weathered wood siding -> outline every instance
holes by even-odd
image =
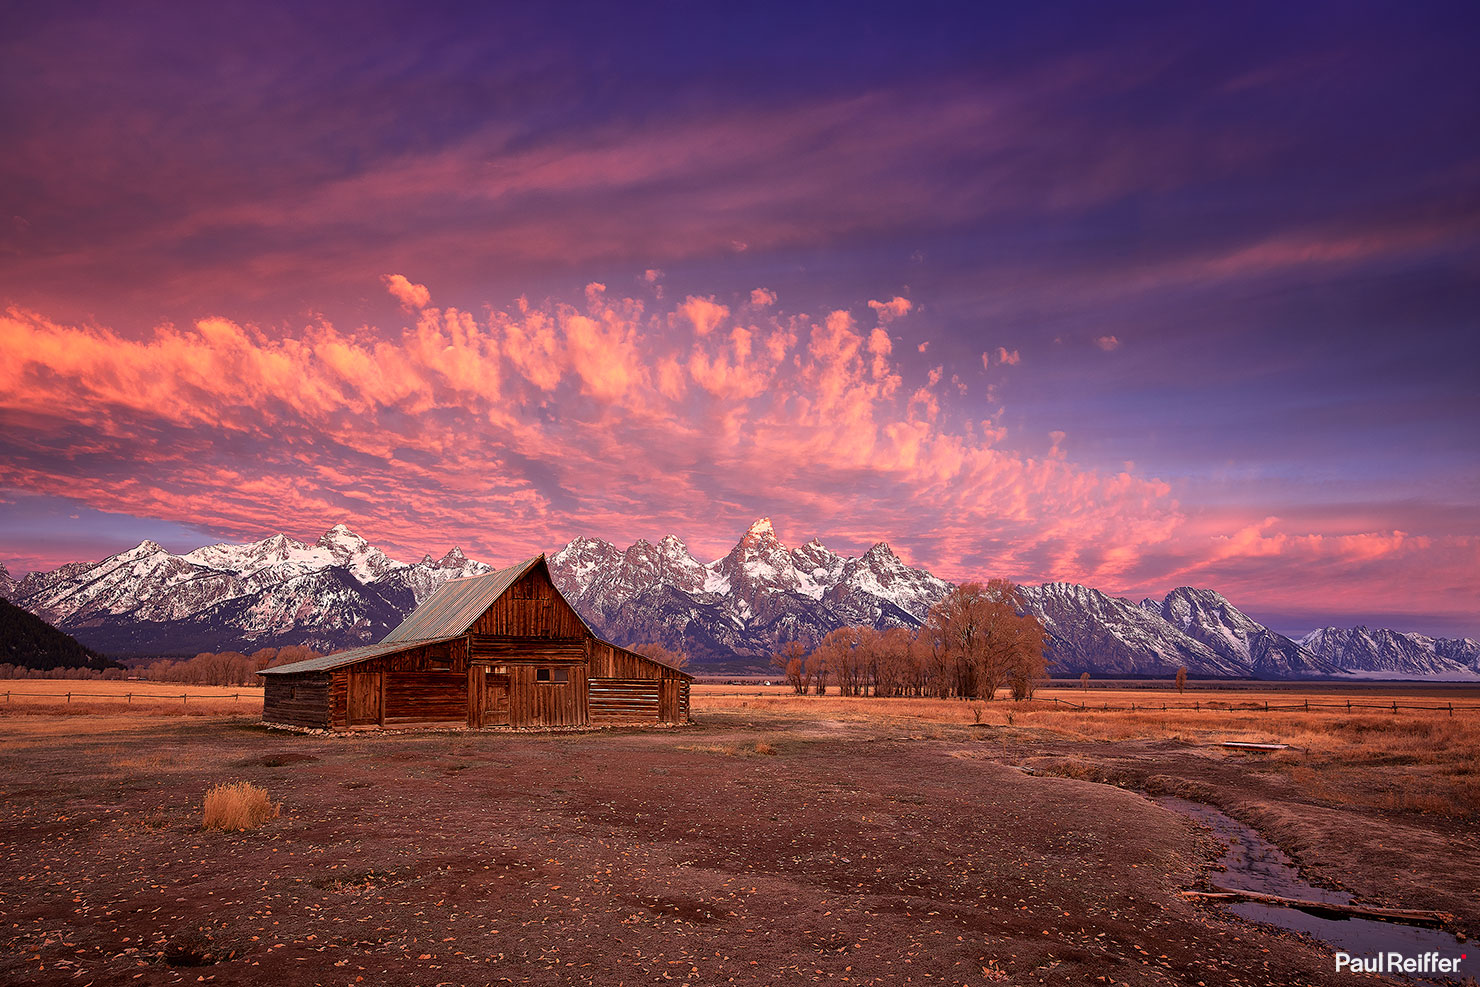
[[[586,641],[584,637],[561,638],[523,637],[508,635],[475,635],[470,638],[469,651],[471,660],[495,663],[511,661],[585,661]]]
[[[660,722],[660,699],[661,679],[591,678],[590,683],[589,708],[592,724],[603,724],[645,722],[651,723]]]
[[[264,707],[263,718],[264,722],[319,729],[330,728],[330,710],[331,676],[326,673],[307,673],[300,675],[264,677]]]
[[[384,677],[384,724],[388,726],[407,723],[426,722],[466,722],[468,708],[467,677],[465,672],[441,671],[415,672],[387,672]]]
[[[493,674],[491,665],[473,664],[469,671],[468,716],[467,721],[470,728],[509,725],[509,674]]]
[[[509,725],[518,728],[549,726],[580,726],[589,723],[586,667],[581,662],[557,665],[509,664]],[[537,670],[542,667],[559,668],[568,671],[568,681],[563,683],[537,681]]]
[[[585,638],[588,632],[581,620],[552,584],[545,566],[537,566],[510,587],[470,628],[474,635],[577,639]]]

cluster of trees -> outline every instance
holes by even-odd
[[[38,678],[84,680],[122,680],[131,678],[196,685],[223,686],[253,686],[262,684],[255,673],[265,668],[317,657],[320,653],[304,646],[286,646],[279,648],[262,648],[248,655],[240,652],[200,653],[189,659],[159,659],[127,669],[122,666],[99,669],[82,666],[35,669],[12,663],[0,663],[0,679]]]
[[[58,679],[81,680],[124,680],[131,674],[121,666],[100,669],[84,666],[59,666],[48,669],[28,667],[24,664],[7,663],[0,663],[0,680],[11,679]]]
[[[659,642],[649,642],[633,646],[631,650],[650,658],[676,668],[684,668],[689,662],[689,655],[681,650],[674,650]]]
[[[262,648],[249,655],[233,651],[217,653],[200,653],[191,658],[180,660],[161,659],[140,667],[136,672],[141,678],[156,681],[215,686],[260,685],[261,681],[255,674],[262,669],[318,657],[319,653],[305,646],[291,645],[278,648]]]
[[[1007,580],[995,579],[985,584],[968,582],[953,589],[931,609],[924,624],[915,632],[902,628],[847,627],[834,630],[813,647],[799,641],[788,642],[771,659],[797,694],[826,693],[830,679],[844,696],[907,696],[994,699],[1001,688],[1007,688],[1015,700],[1029,699],[1047,675],[1044,630],[1036,618],[1022,614],[1017,588]]]

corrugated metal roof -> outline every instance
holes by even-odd
[[[521,577],[537,564],[542,563],[544,556],[540,555],[513,566],[480,576],[459,578],[443,584],[407,617],[405,621],[384,638],[382,644],[459,636],[465,633],[481,615]]]
[[[459,634],[446,637],[415,641],[382,642],[259,671],[258,675],[293,674],[328,671],[356,662],[405,650],[418,646],[441,643],[455,639]]]

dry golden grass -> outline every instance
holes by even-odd
[[[1311,800],[1328,805],[1440,815],[1458,819],[1480,819],[1480,711],[1397,710],[1345,710],[1345,702],[1443,705],[1447,700],[1417,697],[1411,692],[1358,696],[1342,692],[1294,694],[1258,688],[1180,695],[1173,690],[1094,690],[1088,694],[1094,705],[1137,706],[1137,710],[1072,709],[1042,701],[1019,703],[1003,700],[985,704],[940,699],[821,696],[797,696],[784,687],[695,686],[693,693],[694,714],[728,711],[759,719],[770,717],[905,731],[912,736],[939,738],[978,724],[1003,736],[1054,736],[1089,742],[1174,740],[1215,749],[1225,741],[1276,742],[1290,745],[1290,750],[1261,756],[1262,765],[1285,776]],[[1070,759],[1052,773],[1103,781],[1104,770],[1091,761]],[[1307,700],[1340,705],[1344,708],[1264,711],[1263,704],[1292,705]],[[1043,700],[1058,693],[1078,703],[1084,700],[1080,690],[1044,690]],[[1455,705],[1476,705],[1468,697]]]
[[[234,715],[261,717],[263,688],[195,686],[161,682],[45,679],[0,680],[0,716],[55,716],[64,717],[110,715],[161,716],[211,716]]]
[[[207,792],[204,802],[203,827],[227,830],[247,830],[263,824],[279,815],[281,804],[273,805],[264,789],[244,781],[217,784]]]

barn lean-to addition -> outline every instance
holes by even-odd
[[[468,726],[473,727],[544,728],[687,722],[692,675],[596,637],[555,587],[543,554],[513,567],[444,583],[380,643],[264,670],[264,723],[339,731],[387,728]]]

